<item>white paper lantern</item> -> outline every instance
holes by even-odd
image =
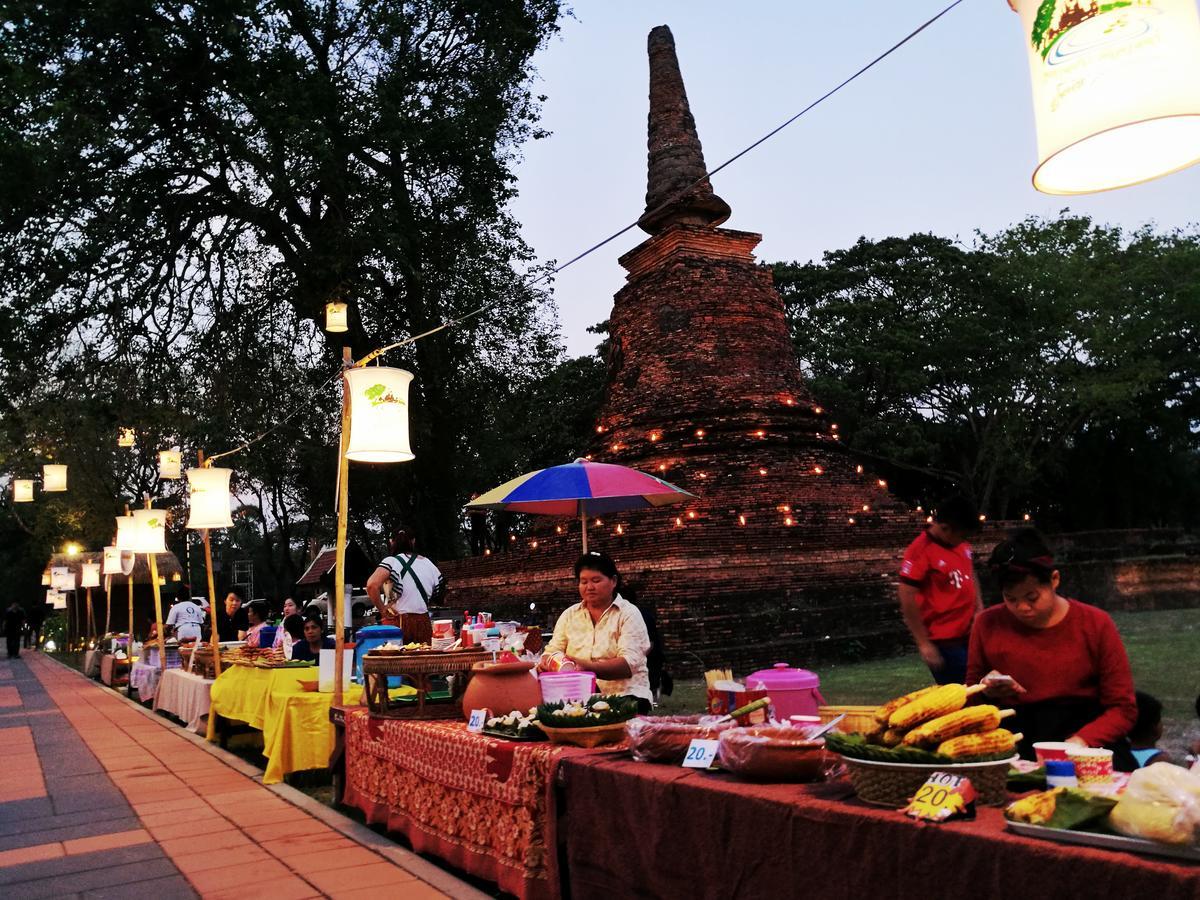
[[[51,587],[56,590],[61,591],[73,591],[76,587],[76,574],[66,567],[51,567]]]
[[[346,303],[338,301],[331,301],[325,305],[325,331],[332,333],[340,333],[348,331],[348,307]]]
[[[81,575],[80,586],[84,588],[98,587],[100,585],[101,563],[89,563],[81,564]]]
[[[13,502],[32,502],[34,498],[34,482],[30,479],[14,479],[12,483],[13,489]]]
[[[59,610],[67,608],[67,599],[65,595],[52,589],[47,591],[46,602],[54,609]]]
[[[47,568],[42,574],[41,582],[42,586],[51,586],[51,573]]]
[[[345,371],[346,385],[350,400],[350,437],[346,457],[351,460],[363,462],[402,462],[415,458],[410,447],[408,412],[408,394],[413,375],[408,371],[396,368],[368,366],[349,369]]]
[[[119,429],[118,446],[124,448],[130,448],[134,446],[135,442],[135,432],[133,428],[123,427]]]
[[[121,569],[123,575],[130,576],[136,565],[136,554],[131,551],[121,551]]]
[[[163,510],[149,509],[134,510],[132,516],[134,520],[134,533],[132,550],[136,553],[166,553],[165,540],[165,530],[166,514]]]
[[[43,466],[43,490],[47,492],[62,492],[67,490],[67,476],[68,466],[59,464],[48,464]]]
[[[130,551],[134,550],[135,544],[135,524],[133,516],[116,516],[117,531],[115,545],[119,549],[125,551]]]
[[[1014,0],[1028,51],[1038,138],[1038,165],[1032,178],[1035,189],[1052,194],[1080,194],[1128,186],[1174,172],[1200,160],[1200,23],[1195,0],[1138,0],[1129,4],[1092,0]]]
[[[190,511],[186,527],[190,529],[211,529],[232,527],[233,523],[230,508],[230,495],[229,486],[232,473],[230,468],[188,468],[187,475],[190,491],[189,495]]]
[[[181,476],[181,467],[182,455],[180,451],[176,450],[159,451],[159,475],[161,479],[168,480],[178,480]]]
[[[121,562],[122,554],[120,549],[115,546],[104,547],[103,554],[103,563],[102,574],[107,575],[121,574],[123,572]]]

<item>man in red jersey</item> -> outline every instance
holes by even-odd
[[[983,607],[967,537],[978,529],[978,512],[965,497],[954,496],[939,504],[932,524],[911,543],[905,552],[900,569],[898,591],[902,615],[924,661],[939,684],[963,683],[966,673],[968,642],[973,618]]]

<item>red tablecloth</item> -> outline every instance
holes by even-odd
[[[369,821],[406,835],[416,851],[432,853],[472,874],[497,883],[505,891],[530,900],[560,896],[553,811],[553,778],[560,758],[593,752],[538,743],[510,742],[470,733],[461,722],[423,721],[372,718],[364,708],[346,710],[345,741],[346,783],[344,802],[363,811]]]
[[[556,825],[567,839],[567,876],[573,900],[611,900],[615,897],[706,898],[902,898],[970,900],[1020,897],[1169,900],[1200,899],[1200,865],[1028,839],[1005,831],[1000,810],[983,808],[975,821],[934,825],[915,822],[895,812],[858,803],[845,782],[817,785],[756,785],[671,766],[638,763],[626,758],[584,756],[564,760],[558,773],[565,790],[565,816]]]

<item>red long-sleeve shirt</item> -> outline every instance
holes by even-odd
[[[1097,699],[1104,711],[1076,733],[1091,746],[1109,745],[1123,738],[1136,721],[1137,711],[1133,681],[1126,651],[1112,618],[1100,609],[1071,599],[1066,618],[1048,629],[1035,629],[1021,623],[1002,605],[987,609],[976,617],[970,640],[966,683],[975,684],[992,669],[1011,676],[1028,691],[1016,702],[1020,704],[1056,699]]]

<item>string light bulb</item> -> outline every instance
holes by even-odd
[[[934,520],[932,515],[926,517],[926,523],[928,524],[932,524]]]
[[[606,431],[603,425],[597,425],[595,430],[597,434],[602,434]]]
[[[861,475],[864,471],[864,467],[860,464],[856,466],[856,472]]]
[[[624,535],[624,530],[623,525],[619,524],[616,527],[615,531],[617,535]]]
[[[887,481],[883,479],[879,479],[877,482],[878,486],[882,489],[887,489]]]
[[[493,554],[490,548],[485,548],[484,553],[485,556],[489,556]]]
[[[765,430],[760,429],[754,432],[754,435],[759,438],[765,438],[766,434]]]
[[[676,517],[675,520],[675,526],[680,528],[683,524],[683,519],[680,517]]]
[[[596,520],[595,518],[594,524],[597,528],[603,525],[603,523],[601,519],[597,518]]]
[[[862,507],[862,511],[865,512],[869,512],[871,507],[867,504],[863,504]]]
[[[848,524],[852,525],[856,524],[856,520],[852,515],[848,520]]]
[[[790,526],[794,525],[794,521],[791,516],[786,516],[784,521],[785,526]]]
[[[696,438],[703,439],[706,435],[706,431],[702,428],[698,428],[700,429],[696,429],[695,434]]]
[[[822,407],[816,405],[813,409],[813,413],[817,415],[822,415],[824,411]]]
[[[982,514],[980,514],[978,518],[980,522],[982,522],[986,521],[986,515]]]
[[[789,504],[783,504],[779,506],[779,511],[786,513],[790,513],[792,508]]]
[[[746,518],[744,514],[739,514],[738,519],[739,525],[744,526],[746,525]]]
[[[766,468],[760,467],[758,470],[758,474],[761,476],[765,476],[768,474],[768,470]]]
[[[557,534],[562,534],[563,532],[563,528],[561,525],[557,525],[555,530]]]
[[[832,423],[831,426],[831,430],[836,431],[837,431],[839,427],[837,423]]]
[[[667,468],[666,464],[661,463],[657,466],[657,470],[661,472],[666,472]]]
[[[784,404],[788,406],[795,406],[795,399],[789,396],[784,398]]]
[[[539,545],[539,541],[535,540],[531,542],[531,549],[537,549]]]
[[[649,439],[652,443],[661,440],[661,433],[654,431],[649,434]]]
[[[813,469],[813,474],[820,475],[824,473],[823,467],[819,465],[815,465]]]
[[[1031,520],[1031,516],[1029,513],[1025,513],[1023,517],[1023,520],[1027,522]]]
[[[693,511],[688,511],[687,514],[687,518],[690,519],[695,519],[697,514]]]

